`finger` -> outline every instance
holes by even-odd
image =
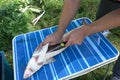
[[[72,41],[69,40],[65,45],[67,47],[71,45],[72,45]]]
[[[51,46],[56,45],[58,43],[51,42],[50,45]]]
[[[64,42],[63,39],[60,39],[58,43]]]
[[[84,40],[78,40],[77,39],[76,44],[81,45],[83,41]]]
[[[43,45],[43,43],[41,43],[40,46],[41,48]]]
[[[46,38],[41,44],[41,46],[43,46],[49,42],[50,43]]]
[[[44,46],[45,44],[43,41],[40,45],[40,47]]]
[[[83,43],[79,41],[80,42],[76,42],[77,45],[81,45]]]

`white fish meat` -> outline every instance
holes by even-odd
[[[28,63],[23,76],[24,79],[29,78],[31,76],[37,71],[43,66],[43,65],[56,61],[52,58],[57,55],[67,48],[68,47],[63,46],[65,45],[64,41],[63,43],[59,44],[56,46],[54,46],[54,48],[50,50],[49,49],[49,43],[48,43],[45,45],[41,47],[39,46],[37,47],[32,56]],[[64,37],[71,33],[73,30],[69,31],[71,32],[66,33],[63,37]],[[75,29],[81,28],[82,27],[79,27]],[[83,21],[85,22],[84,19]],[[61,45],[62,44],[64,45]]]

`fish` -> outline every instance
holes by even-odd
[[[65,44],[68,42],[61,42],[61,43],[51,46],[49,46],[49,43],[48,43],[41,47],[40,45],[37,47],[33,53],[33,54],[27,65],[27,67],[26,67],[24,72],[23,79],[26,79],[30,77],[41,68],[43,67],[41,66],[45,66],[43,65],[48,64],[52,62],[55,62],[55,59],[53,57],[59,54],[67,48],[66,46],[65,48]],[[70,33],[76,29],[78,29],[82,27],[77,27],[79,28],[76,28],[72,30],[71,31],[64,34],[63,37],[65,37],[70,34]],[[84,25],[86,24],[84,18],[82,22],[83,22],[83,26]]]
[[[42,47],[38,46],[36,50],[34,52],[30,60],[29,61],[25,70],[23,78],[26,79],[30,77],[32,75],[37,71],[44,65],[55,61],[55,59],[53,57],[57,55],[62,52],[62,51],[66,49],[65,45],[64,47],[64,42],[61,43],[53,46],[49,46],[49,43],[48,43]]]

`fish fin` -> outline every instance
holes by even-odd
[[[56,61],[55,60],[54,58],[50,58],[46,60],[44,64],[48,64]]]

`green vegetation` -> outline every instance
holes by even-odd
[[[11,44],[12,41],[11,41],[13,37],[19,34],[21,34],[29,31],[32,29],[28,29],[32,26],[30,24],[31,18],[29,16],[33,17],[31,16],[33,15],[31,11],[27,11],[23,13],[19,10],[22,6],[23,8],[25,4],[19,2],[12,0],[14,1],[5,1],[1,2],[4,3],[0,5],[1,6],[0,11],[0,35],[1,33],[0,38],[0,43],[1,47],[0,48],[2,50],[6,50],[4,51],[10,50],[12,45]]]
[[[36,30],[48,27],[55,25],[57,25],[59,21],[58,21],[60,17],[63,3],[63,0],[1,0],[0,3],[0,46],[0,50],[4,50],[6,54],[5,54],[10,64],[12,65],[12,41],[13,37],[20,34],[25,33]],[[98,6],[100,0],[82,0],[80,7],[79,11],[78,9],[78,13],[75,17],[75,19],[79,18],[80,17],[87,17],[91,19],[93,21],[95,18],[96,13]],[[119,28],[111,30],[112,32],[111,36],[109,36],[109,40],[120,50],[120,38],[119,40],[120,34],[120,28],[118,29]],[[105,71],[106,66],[103,67],[94,71],[96,75],[94,75],[97,79],[95,80],[100,80],[103,78]],[[45,14],[43,16],[35,26],[32,24],[32,20],[36,18],[35,17],[39,15],[43,10],[45,10]],[[91,75],[90,73],[83,76],[73,79],[74,80],[92,80]],[[27,7],[28,6],[29,6],[33,8],[37,8],[40,12],[36,12],[30,9],[29,9],[24,12],[23,13],[20,9]],[[110,67],[110,70],[108,75],[107,80],[109,80],[109,76],[110,76],[112,72],[112,68],[114,63],[112,63]]]

